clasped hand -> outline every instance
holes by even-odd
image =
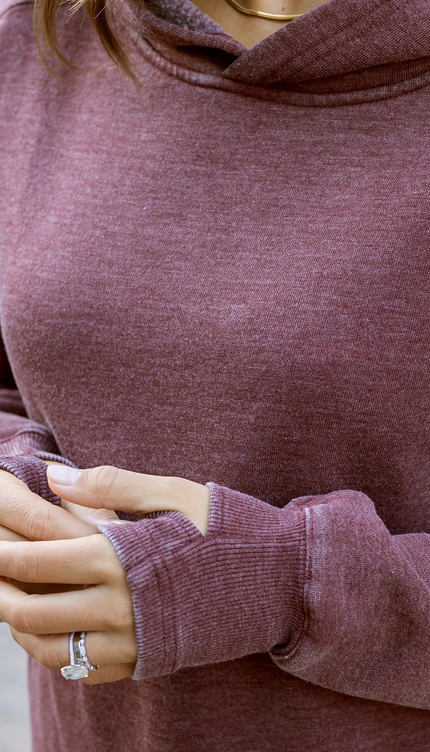
[[[25,484],[1,470],[0,535],[0,619],[8,623],[15,641],[27,652],[47,668],[57,670],[69,663],[68,634],[73,631],[87,631],[87,651],[89,660],[101,667],[81,682],[87,684],[97,684],[119,680],[132,675],[137,657],[132,598],[123,567],[111,543],[97,530],[100,524],[134,524],[118,520],[114,509],[143,516],[156,511],[177,511],[188,517],[204,535],[207,531],[209,508],[209,490],[206,486],[181,478],[144,475],[106,466],[80,471],[61,465],[52,465],[48,470],[49,485],[62,500],[62,507],[56,507],[30,492]]]

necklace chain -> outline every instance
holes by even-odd
[[[252,10],[245,7],[238,3],[237,0],[227,0],[228,3],[238,11],[244,14],[275,21],[291,21],[299,17],[304,14],[290,15],[283,15],[267,13],[265,12]]]

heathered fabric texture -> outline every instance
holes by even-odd
[[[43,458],[55,457],[82,467],[111,464],[139,472],[186,477],[211,487],[210,529],[205,538],[181,515],[173,513],[105,531],[123,562],[133,594],[139,653],[134,679],[91,688],[71,682],[31,661],[30,682],[35,752],[427,752],[430,747],[430,306],[430,171],[430,4],[425,0],[331,0],[247,51],[187,0],[151,0],[150,6],[115,3],[119,32],[127,46],[141,85],[138,89],[108,61],[86,19],[61,20],[60,38],[72,61],[93,71],[62,70],[53,78],[41,64],[32,35],[32,3],[0,0],[0,311],[3,340],[0,433],[2,465],[49,499]]]

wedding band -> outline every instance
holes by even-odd
[[[80,634],[79,647],[80,657],[84,665],[89,671],[93,671],[98,669],[100,667],[97,665],[92,665],[89,660],[87,655],[86,648],[86,632],[82,631]]]
[[[77,635],[77,633],[73,633],[73,647],[74,663],[80,666],[83,662],[80,650],[79,643],[79,638]],[[72,642],[72,640],[70,640],[70,645]]]
[[[61,668],[61,673],[64,678],[68,680],[76,680],[89,677],[89,670],[86,665],[82,662],[82,658],[79,649],[79,641],[75,648],[75,632],[71,632],[69,638],[69,652],[70,664]],[[77,649],[79,652],[79,659],[76,651]]]

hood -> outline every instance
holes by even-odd
[[[301,89],[300,84],[326,80],[336,81],[336,86],[350,87],[359,72],[359,86],[376,86],[410,78],[430,69],[430,0],[331,0],[291,22],[249,50],[226,34],[221,27],[187,0],[151,0],[143,5],[141,0],[125,0],[133,12],[134,23],[146,39],[165,49],[182,50],[184,66],[199,67],[204,59],[214,65],[223,78],[247,84]],[[224,54],[214,55],[215,49]]]

